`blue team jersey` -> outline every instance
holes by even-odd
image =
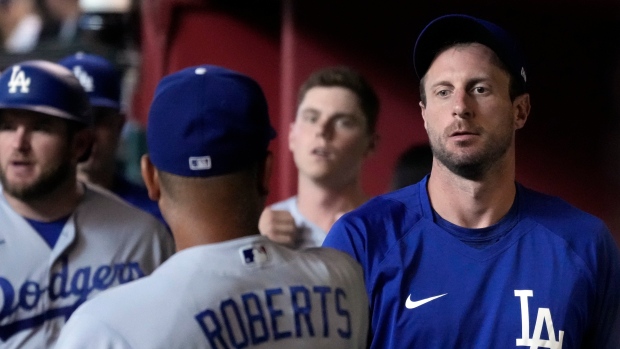
[[[479,249],[467,244],[435,222],[426,187],[428,177],[419,183],[376,198],[344,216],[333,225],[323,245],[345,251],[357,259],[364,269],[366,286],[370,302],[371,329],[370,348],[556,348],[620,348],[620,258],[618,249],[609,231],[601,220],[575,208],[560,199],[535,192],[517,184],[517,198],[511,211],[515,219],[503,219],[495,230],[507,230],[492,244]]]

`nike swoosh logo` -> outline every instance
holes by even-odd
[[[407,299],[405,305],[407,309],[413,309],[431,301],[441,297],[447,295],[447,293],[431,297],[424,299],[416,301],[412,301],[410,297],[412,296],[410,294],[408,298]]]

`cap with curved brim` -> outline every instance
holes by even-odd
[[[27,110],[58,117],[89,125],[93,123],[91,108],[87,95],[77,78],[66,68],[56,63],[40,60],[33,60],[18,63],[6,69],[0,76],[0,109],[16,109]]]
[[[267,102],[260,85],[250,77],[223,67],[207,65],[186,68],[165,77],[158,84],[149,112],[147,128],[147,144],[151,161],[159,170],[185,177],[206,177],[224,175],[246,168],[267,154],[269,143],[277,135],[270,122]]]
[[[439,52],[446,47],[454,44],[475,42],[485,45],[495,52],[499,58],[503,62],[514,77],[520,77],[520,81],[525,88],[526,78],[524,57],[517,43],[508,32],[493,23],[470,16],[458,14],[452,14],[440,17],[430,22],[423,30],[418,37],[414,49],[414,66],[417,76],[421,79],[426,73]]]
[[[105,107],[121,110],[121,86],[122,84],[120,72],[112,62],[101,56],[93,54],[87,54],[79,51],[78,53],[68,56],[58,61],[59,64],[64,66],[73,72],[84,88],[88,95],[89,99],[91,105],[97,107]]]
[[[102,107],[111,108],[116,110],[120,110],[121,106],[119,102],[114,100],[109,99],[100,97],[94,97],[90,96],[90,102],[93,107]]]

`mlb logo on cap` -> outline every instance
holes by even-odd
[[[91,105],[97,107],[105,107],[112,108],[117,110],[121,108],[121,78],[119,70],[109,61],[102,57],[97,55],[80,52],[62,59],[58,63],[72,71],[84,89],[88,94]]]
[[[221,67],[209,65],[203,65],[184,69],[163,78],[158,85],[149,113],[147,128],[147,144],[151,161],[160,170],[180,176],[193,177],[205,177],[223,175],[241,170],[254,164],[267,154],[269,143],[276,135],[270,123],[266,99],[258,83],[243,74]]]
[[[211,168],[211,157],[209,156],[204,156],[202,157],[190,157],[189,160],[189,165],[191,170],[207,170]]]

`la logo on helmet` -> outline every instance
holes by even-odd
[[[87,93],[88,92],[93,92],[94,90],[94,81],[93,77],[88,74],[85,70],[83,70],[82,66],[76,66],[74,67],[73,68],[73,73],[78,79],[80,83]]]
[[[29,87],[31,82],[30,78],[26,77],[25,73],[20,66],[13,66],[10,80],[8,83],[9,93],[13,94],[18,92],[18,87],[20,88],[18,93],[29,93]]]

